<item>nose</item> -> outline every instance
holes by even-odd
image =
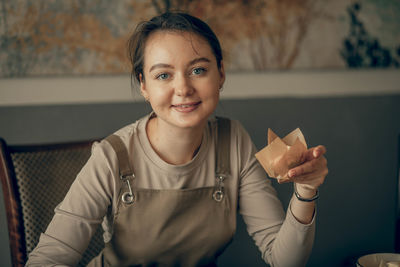
[[[180,76],[176,77],[175,84],[175,94],[178,96],[188,96],[192,94],[193,94],[194,90],[193,86],[190,80],[190,78],[183,75],[178,75]]]

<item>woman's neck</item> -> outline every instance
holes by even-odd
[[[147,122],[146,130],[148,138],[152,147],[159,156],[167,163],[175,165],[182,165],[191,161],[196,154],[202,142],[203,131],[205,124],[195,128],[184,129],[163,123],[160,123],[157,117],[153,117]]]

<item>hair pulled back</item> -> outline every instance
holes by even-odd
[[[172,31],[191,32],[203,37],[209,44],[216,58],[218,68],[221,68],[222,54],[221,47],[217,37],[210,27],[206,23],[199,19],[186,13],[176,12],[167,12],[154,17],[148,21],[144,21],[138,24],[134,32],[128,41],[128,54],[132,66],[131,73],[131,79],[140,83],[140,76],[144,77],[143,73],[144,57],[144,53],[146,42],[151,33],[158,31]]]

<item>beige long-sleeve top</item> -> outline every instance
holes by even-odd
[[[225,180],[225,189],[233,207],[231,216],[235,217],[238,210],[246,223],[248,232],[260,250],[264,260],[272,266],[304,266],[311,252],[314,237],[315,225],[314,218],[309,225],[300,224],[292,214],[289,207],[286,215],[274,189],[265,172],[254,157],[256,149],[249,136],[239,122],[231,121],[231,176]],[[55,209],[55,214],[45,233],[41,235],[39,243],[29,256],[27,266],[41,266],[58,264],[72,266],[78,263],[98,225],[102,222],[105,243],[109,241],[112,235],[112,216],[116,209],[116,197],[119,190],[116,183],[118,175],[118,163],[116,155],[108,142],[103,141],[93,145],[91,157],[76,178],[65,198]],[[135,186],[139,188],[166,189],[177,189],[213,186],[215,182],[215,165],[216,119],[210,119],[204,130],[202,144],[196,156],[187,164],[178,166],[165,163],[153,150],[147,137],[145,130],[149,115],[123,128],[116,132],[127,146],[136,177]]]

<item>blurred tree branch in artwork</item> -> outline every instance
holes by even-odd
[[[382,46],[379,40],[368,33],[364,23],[360,20],[358,16],[361,9],[361,3],[356,2],[349,6],[347,10],[350,20],[350,28],[349,35],[344,39],[341,51],[341,55],[349,67],[353,68],[368,67],[400,67],[400,44],[392,55],[389,49]]]
[[[251,59],[256,70],[262,70],[274,68],[285,69],[291,68],[299,52],[302,43],[313,20],[323,15],[318,9],[315,0],[305,0],[301,1],[291,0],[264,0],[259,2],[257,6],[248,6],[243,18],[246,26],[245,35],[250,41],[248,47]]]

